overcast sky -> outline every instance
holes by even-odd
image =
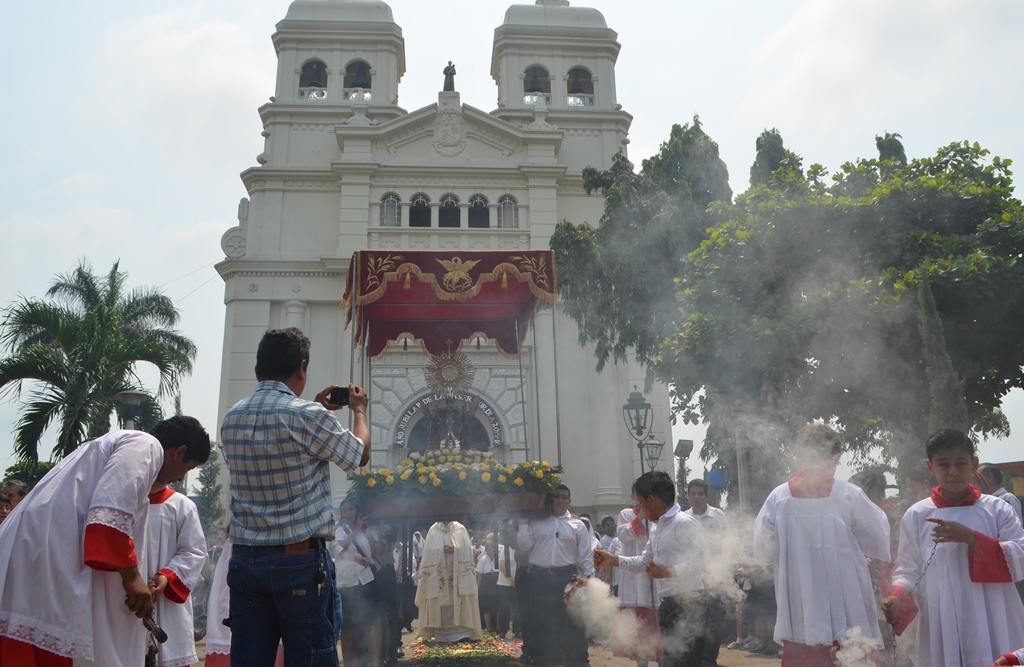
[[[182,331],[200,346],[194,373],[183,387],[183,408],[215,433],[224,320],[223,283],[212,267],[222,256],[218,239],[234,223],[238,200],[246,194],[238,176],[263,148],[257,107],[273,94],[276,60],[270,36],[290,4],[285,0],[218,0],[211,2],[61,0],[13,3],[5,8],[5,39],[0,44],[4,139],[0,162],[0,304],[42,295],[56,273],[68,271],[83,257],[104,274],[118,258],[132,285],[161,286],[183,311]],[[777,126],[790,150],[833,171],[846,160],[876,156],[875,134],[900,132],[909,157],[925,156],[951,141],[970,139],[1024,166],[1024,126],[1021,122],[1024,6],[1020,1],[862,0],[857,3],[785,0],[734,2],[572,0],[601,10],[623,47],[616,68],[619,103],[634,116],[629,155],[635,164],[655,153],[674,123],[686,123],[696,114],[719,145],[735,191],[744,191],[758,133]],[[435,102],[448,59],[457,65],[462,102],[489,112],[496,106],[496,88],[490,76],[491,42],[508,6],[503,0],[393,0],[390,5],[406,39],[407,71],[399,87],[400,105],[409,112]],[[15,404],[0,402],[0,470],[13,463],[9,434],[18,418]],[[1001,461],[1022,458],[1012,439],[982,444],[981,457]],[[1005,405],[1016,430],[1024,435],[1024,400],[1016,392]],[[701,437],[694,430],[678,430],[675,437]]]

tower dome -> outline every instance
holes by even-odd
[[[285,19],[287,21],[332,21],[355,22],[374,22],[393,23],[393,16],[391,8],[382,0],[295,0],[289,7]]]
[[[536,0],[535,5],[513,5],[506,11],[504,25],[537,26],[569,28],[608,29],[607,24],[601,12],[596,9],[587,7],[571,7],[568,0]]]

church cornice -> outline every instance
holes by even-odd
[[[235,277],[294,277],[317,278],[334,278],[344,276],[347,271],[349,259],[333,262],[334,258],[326,258],[319,260],[279,260],[225,259],[214,267],[225,281]]]

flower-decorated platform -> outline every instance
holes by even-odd
[[[545,516],[548,510],[546,499],[560,482],[556,473],[560,471],[546,462],[526,462],[507,466],[485,453],[472,451],[448,452],[435,450],[421,454],[413,453],[395,469],[367,470],[353,478],[352,492],[364,501],[368,516],[375,518],[429,521],[441,519],[459,519],[492,517],[525,518]]]

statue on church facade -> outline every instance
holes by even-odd
[[[443,92],[455,92],[455,87],[454,78],[456,74],[456,69],[451,60],[449,61],[447,67],[442,71],[445,77],[444,81]]]

